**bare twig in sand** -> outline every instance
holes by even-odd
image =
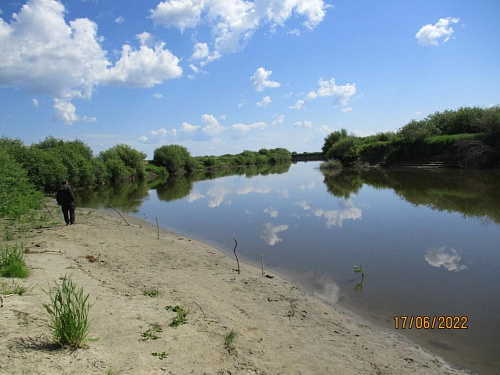
[[[263,255],[261,255],[261,261],[262,275],[264,275],[264,268]]]
[[[0,308],[4,306],[4,298],[10,297],[16,295],[14,294],[11,294],[7,295],[0,295]]]
[[[120,212],[108,202],[106,202],[112,209],[116,211],[125,222],[126,224],[130,226],[130,225]]]
[[[52,219],[53,221],[54,219],[54,218],[52,214],[49,209],[45,203],[44,204],[43,202],[44,206],[48,212],[50,216]]]
[[[157,238],[159,241],[160,235],[159,225],[158,223],[158,219],[156,216],[157,231]]]
[[[235,255],[237,263],[238,270],[237,268],[238,274],[240,274],[240,266],[237,254],[236,255],[236,250],[238,243],[236,238],[234,238],[235,246],[233,251]]]
[[[202,312],[203,314],[204,317],[205,315],[205,314],[203,310],[199,304],[195,301],[192,302],[195,303],[199,308]]]

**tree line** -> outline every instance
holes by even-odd
[[[201,170],[213,170],[238,166],[291,163],[291,154],[288,150],[280,148],[270,150],[262,149],[257,152],[247,151],[234,155],[192,157],[185,147],[178,145],[165,145],[155,149],[153,160],[146,160],[147,155],[124,144],[118,144],[94,157],[90,147],[80,140],[69,141],[48,137],[41,142],[26,146],[21,140],[2,137],[0,141],[0,217],[9,216],[17,216],[32,208],[39,208],[42,202],[43,194],[52,193],[58,189],[62,179],[68,179],[74,188],[91,188],[103,185],[111,185],[116,183],[158,179],[166,179],[169,175],[176,174],[190,173]]]
[[[338,161],[344,166],[350,166],[361,163],[384,165],[389,165],[399,162],[438,161],[452,163],[464,168],[500,168],[500,106],[494,106],[486,109],[475,107],[462,107],[457,110],[448,110],[434,113],[421,120],[412,120],[395,132],[378,133],[372,136],[360,137],[350,134],[344,129],[332,132],[325,139],[322,150],[325,159]]]

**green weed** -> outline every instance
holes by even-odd
[[[168,356],[168,353],[164,352],[154,352],[150,354],[155,357],[156,357],[161,360],[162,360]]]
[[[3,237],[4,241],[10,241],[13,237],[13,233],[7,230],[5,230]]]
[[[78,288],[75,282],[72,281],[70,277],[63,276],[61,286],[51,287],[47,293],[50,297],[50,304],[42,304],[49,315],[50,322],[49,326],[53,334],[53,338],[54,342],[62,346],[66,346],[74,348],[81,348],[85,343],[90,327],[88,316],[91,306],[88,300],[89,295],[84,295],[82,287]]]
[[[19,245],[17,244],[12,246],[6,245],[0,249],[0,275],[4,277],[8,277],[25,278],[29,276],[29,271],[24,260],[24,255],[22,243]]]
[[[229,354],[232,354],[235,350],[234,342],[238,334],[239,333],[235,330],[233,328],[230,332],[225,335],[224,340],[224,346],[226,350],[227,350]]]
[[[144,296],[155,297],[159,295],[159,290],[155,288],[151,289],[145,289],[143,292],[143,294]]]
[[[175,316],[170,324],[171,327],[176,327],[183,324],[187,323],[187,317],[188,311],[185,310],[181,307],[177,305],[175,306],[168,306],[164,308],[167,310],[172,311],[177,313],[177,315]]]
[[[155,334],[163,332],[162,328],[158,325],[157,324],[153,324],[150,328],[141,334],[142,339],[143,341],[147,341],[148,339],[155,340],[159,338],[160,337]]]

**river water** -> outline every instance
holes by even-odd
[[[500,374],[500,360],[500,171],[424,170],[412,169],[370,170],[361,172],[345,171],[339,174],[325,176],[318,170],[319,162],[308,162],[276,167],[269,171],[264,168],[226,172],[226,176],[200,174],[189,178],[172,178],[167,183],[150,186],[143,184],[127,185],[97,193],[79,194],[78,205],[105,209],[107,201],[123,212],[156,223],[165,228],[209,243],[232,255],[236,237],[239,257],[260,266],[262,258],[266,268],[278,272],[328,302],[341,304],[374,323],[408,337],[422,346],[454,363],[482,374]],[[364,274],[354,272],[354,266],[361,266]]]

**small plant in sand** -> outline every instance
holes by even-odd
[[[150,354],[155,357],[156,357],[161,360],[162,360],[168,356],[168,353],[164,352],[154,352]]]
[[[183,324],[187,323],[187,317],[188,311],[185,310],[181,307],[177,305],[175,306],[166,306],[165,309],[171,311],[176,312],[176,316],[175,316],[170,324],[171,327],[176,327]]]
[[[49,326],[53,334],[53,340],[56,344],[73,348],[81,348],[84,344],[88,335],[90,326],[88,316],[91,306],[88,300],[90,296],[84,294],[82,287],[78,287],[76,283],[72,281],[70,277],[64,276],[62,279],[62,284],[53,288],[51,287],[47,293],[50,297],[50,303],[43,305],[49,316],[50,322]]]
[[[13,233],[7,230],[5,230],[3,237],[4,241],[8,241],[12,239],[13,237]]]
[[[147,288],[143,290],[143,295],[146,296],[153,297],[157,297],[159,294],[159,290],[157,288],[147,289]]]
[[[155,340],[159,338],[159,336],[157,336],[157,333],[159,333],[163,332],[162,328],[157,324],[152,324],[150,328],[141,334],[142,338],[143,341],[147,341],[148,339]]]
[[[9,295],[17,295],[21,296],[27,293],[27,292],[32,289],[22,285],[21,285],[16,281],[11,281],[13,282],[9,285],[8,283],[4,283],[4,282],[0,283],[0,294]]]
[[[26,278],[29,274],[29,270],[25,262],[24,257],[23,247],[22,242],[20,245],[16,244],[12,246],[7,245],[3,246],[0,250],[0,275],[4,277]]]
[[[231,331],[224,336],[224,348],[229,352],[227,353],[232,354],[236,349],[234,343],[238,333],[236,330],[232,329]]]

